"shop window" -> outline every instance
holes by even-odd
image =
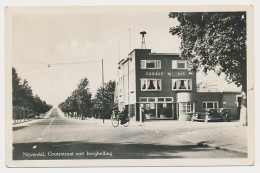
[[[190,79],[172,79],[172,89],[175,90],[191,90],[192,88],[192,80]]]
[[[155,98],[148,98],[148,101],[151,102],[155,102]]]
[[[189,62],[186,60],[172,60],[172,69],[188,69],[189,67]]]
[[[172,98],[166,98],[166,100],[165,98],[166,102],[172,102]]]
[[[158,102],[164,102],[164,98],[158,98]]]
[[[218,102],[216,101],[204,101],[206,102],[202,102],[202,108],[205,109],[217,109],[218,107]]]
[[[161,79],[141,79],[141,91],[160,91],[161,89]]]
[[[147,102],[147,98],[142,98],[142,96],[139,100],[141,101],[139,102]]]
[[[150,104],[148,104],[150,103],[146,104],[145,108],[146,110],[150,110]]]
[[[193,102],[182,102],[184,103],[180,103],[180,108],[182,112],[187,113],[193,113],[194,111]]]
[[[161,69],[161,60],[141,60],[141,69]]]

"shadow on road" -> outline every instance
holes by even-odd
[[[77,141],[75,142],[67,142],[45,143],[19,143],[13,145],[13,160],[45,160],[68,159],[140,159],[177,158],[184,158],[183,153],[197,153],[194,158],[201,158],[206,157],[198,153],[205,151],[208,152],[213,149],[205,146],[197,145],[191,145],[171,146],[167,145],[145,144],[129,144],[107,143],[95,143],[84,141]],[[237,157],[246,157],[246,155],[242,155],[238,156],[231,153],[228,157],[232,158]]]
[[[19,126],[17,127],[13,127],[13,131],[14,131],[25,128],[26,127],[28,126]]]

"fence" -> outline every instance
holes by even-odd
[[[14,124],[22,122],[28,121],[34,118],[34,114],[33,111],[22,107],[13,107],[13,118]]]

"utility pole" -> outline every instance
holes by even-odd
[[[130,76],[129,72],[130,74],[130,68],[129,70],[130,66],[130,63],[129,65],[130,61],[130,57],[128,57],[128,116],[130,117],[130,103],[129,102],[130,98],[129,97],[130,97],[129,92],[129,85],[130,79],[129,81]],[[129,56],[130,56],[130,55],[129,54]]]
[[[104,122],[104,71],[103,62],[103,58],[102,60],[102,106],[103,120],[103,124]]]

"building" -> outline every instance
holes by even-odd
[[[122,60],[118,63],[118,79],[115,96],[115,102],[118,104],[119,110],[125,109],[129,110],[129,115],[138,121],[140,117],[141,111],[145,112],[146,119],[161,119],[186,120],[189,114],[205,108],[230,108],[233,118],[237,118],[238,114],[240,93],[230,92],[198,92],[197,87],[196,74],[191,72],[190,73],[188,60],[183,58],[179,54],[159,53],[151,53],[151,49],[134,49],[128,56],[126,59]]]

